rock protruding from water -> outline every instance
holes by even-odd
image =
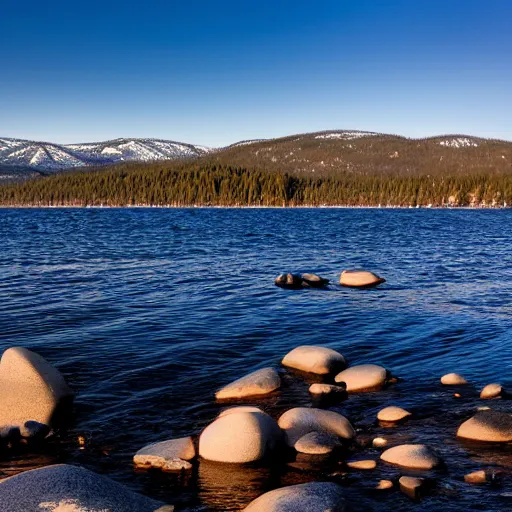
[[[333,396],[346,397],[346,389],[345,385],[334,385],[322,383],[314,383],[309,387],[309,392],[314,395],[321,396],[335,397]]]
[[[134,462],[138,467],[149,468],[157,468],[166,471],[175,471],[185,469],[190,469],[192,466],[189,461],[193,459],[196,455],[195,447],[191,436],[186,438],[174,439],[151,444],[143,448],[136,453],[134,457]]]
[[[420,496],[425,483],[424,479],[415,477],[407,476],[402,476],[399,481],[400,490],[406,495],[412,499],[418,499]]]
[[[301,276],[296,274],[288,273],[286,274],[280,274],[275,280],[275,285],[282,288],[289,289],[298,289],[302,288],[303,281]]]
[[[460,375],[456,373],[450,373],[441,377],[441,383],[444,385],[455,386],[460,385],[464,385],[468,384],[467,380],[463,377]]]
[[[368,459],[366,460],[361,460],[351,461],[347,462],[347,467],[352,468],[350,469],[366,470],[370,470],[375,469],[377,464],[375,460]]]
[[[341,273],[340,280],[340,284],[347,287],[351,287],[364,288],[373,287],[385,282],[385,279],[382,278],[373,273],[368,271],[350,270],[345,270]]]
[[[303,282],[304,285],[314,288],[322,288],[326,286],[329,282],[329,280],[321,277],[315,274],[307,273],[305,273],[301,275]]]
[[[347,506],[344,497],[344,491],[342,487],[337,484],[330,482],[311,482],[309,483],[301,484],[285,487],[268,492],[259,497],[248,505],[244,510],[246,512],[296,512],[300,511],[309,512],[318,512],[322,511],[337,512],[346,512]]]
[[[291,447],[302,437],[311,432],[320,432],[329,434],[343,439],[350,440],[355,437],[355,430],[347,419],[343,416],[335,412],[313,408],[298,407],[287,411],[279,418],[278,423],[279,427],[285,431],[287,444]]]
[[[364,364],[348,368],[335,376],[335,382],[343,382],[346,384],[347,392],[355,392],[372,391],[380,389],[385,385],[387,377],[387,373],[386,369],[378,365],[372,364]]]
[[[457,436],[462,438],[477,441],[500,443],[512,441],[512,415],[506,413],[490,410],[487,410],[479,412],[473,417],[461,424],[457,432]]]
[[[483,389],[482,389],[480,394],[480,398],[485,399],[490,399],[500,397],[503,393],[503,387],[498,383],[494,383],[486,385]]]
[[[422,444],[407,444],[405,445],[401,445],[390,448],[381,454],[381,459],[386,462],[395,465],[406,468],[422,470],[429,470],[440,465],[442,461],[437,453],[431,448]]]
[[[393,423],[402,421],[409,416],[411,416],[411,413],[399,407],[395,406],[389,406],[379,411],[377,415],[378,420],[385,422]]]
[[[277,371],[273,368],[268,367],[255,371],[225,386],[216,392],[216,397],[218,400],[225,399],[232,399],[249,397],[269,394],[281,386],[281,380]]]
[[[466,483],[475,484],[481,484],[486,483],[487,479],[488,480],[486,471],[484,470],[478,470],[464,475],[464,480]]]
[[[299,453],[318,455],[322,455],[330,453],[336,448],[340,446],[341,444],[338,438],[327,433],[314,431],[307,434],[299,438],[294,447]]]
[[[64,464],[49,466],[24,472],[4,480],[0,484],[0,510],[7,512],[32,512],[67,511],[71,512],[92,511],[125,512],[153,512],[164,506],[164,503],[136,494],[124,486],[107,478],[80,467]]]
[[[262,412],[237,411],[232,413],[224,413],[204,429],[199,438],[199,455],[205,459],[218,462],[245,463],[256,461],[269,456],[282,440],[282,432],[274,419]]]
[[[321,375],[326,375],[337,372],[346,367],[346,362],[342,354],[330,348],[319,346],[308,346],[307,345],[297,347],[291,351],[282,359],[282,365],[306,372]]]
[[[66,383],[60,372],[52,366],[40,355],[21,347],[16,347],[5,350],[0,362],[0,430],[3,435],[20,435],[32,437],[46,431],[50,425],[58,408],[64,403],[72,401],[73,393]]]

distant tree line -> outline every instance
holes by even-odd
[[[328,176],[319,176],[233,167],[212,162],[179,163],[165,162],[149,164],[121,164],[105,170],[65,173],[0,187],[0,206],[130,206],[140,205],[169,206],[375,206],[379,205],[414,206],[444,206],[509,206],[512,202],[512,174],[479,174],[442,176],[366,175],[348,173]]]

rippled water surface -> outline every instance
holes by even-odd
[[[76,463],[106,474],[138,491],[177,505],[178,510],[240,510],[253,498],[273,487],[312,480],[335,480],[346,486],[347,496],[363,510],[511,510],[512,500],[501,495],[511,491],[512,450],[508,447],[488,447],[463,444],[455,438],[456,428],[481,404],[477,391],[486,383],[498,381],[512,388],[512,211],[313,209],[221,209],[18,210],[0,209],[0,349],[18,344],[37,351],[60,369],[77,394],[72,419],[35,453],[33,449],[0,451],[0,470],[5,477],[27,468],[58,462]],[[438,448],[447,464],[444,470],[430,474],[436,486],[420,503],[414,503],[397,491],[377,495],[371,488],[379,479],[399,477],[400,471],[380,463],[375,471],[344,471],[338,460],[322,461],[299,460],[247,468],[200,462],[191,473],[182,476],[134,471],[130,460],[137,449],[151,442],[198,433],[226,404],[215,404],[213,393],[219,387],[252,370],[273,364],[283,372],[283,389],[267,398],[244,402],[258,405],[275,417],[291,406],[312,406],[308,390],[309,379],[280,368],[280,360],[287,351],[300,344],[321,344],[341,351],[351,364],[371,362],[383,365],[404,380],[383,391],[355,396],[331,408],[348,416],[362,436],[384,435],[394,441],[426,442]],[[328,290],[285,291],[274,286],[274,277],[282,271],[315,272],[333,281]],[[335,285],[343,268],[367,268],[387,278],[387,283],[375,290],[346,289]],[[501,486],[470,487],[461,480],[466,472],[487,466],[510,471]],[[415,414],[409,423],[390,429],[375,424],[376,411],[388,404],[402,405]],[[453,370],[461,373],[474,385],[462,390],[461,399],[439,384],[440,376]],[[511,412],[511,400],[492,401],[493,408]],[[379,451],[367,448],[361,456],[377,459]],[[76,441],[79,433],[88,439],[82,451]]]

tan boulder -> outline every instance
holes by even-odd
[[[298,407],[287,411],[279,418],[278,423],[279,427],[285,431],[287,444],[293,447],[298,440],[305,435],[311,432],[321,432],[333,435],[339,438],[348,439],[353,439],[355,436],[355,431],[349,421],[343,416],[335,412],[313,408]]]
[[[394,406],[390,406],[383,409],[378,412],[377,417],[379,421],[396,423],[403,420],[409,416],[411,416],[411,413],[399,407]]]
[[[41,428],[34,428],[38,425],[42,428],[50,425],[59,406],[66,402],[70,402],[73,397],[73,393],[58,370],[53,367],[41,356],[22,347],[16,347],[5,350],[0,362],[0,430],[7,435],[14,430],[18,430],[24,435],[31,436],[37,434]]]
[[[218,416],[219,418],[225,416],[236,413],[245,412],[251,412],[256,413],[267,414],[259,408],[258,408],[254,406],[238,406],[236,407],[231,407],[222,411]]]
[[[337,382],[343,382],[346,384],[347,392],[357,392],[377,390],[382,388],[386,384],[387,373],[386,369],[380,366],[373,364],[364,364],[351,367],[346,369],[336,375],[335,380]]]
[[[424,479],[420,478],[408,476],[402,476],[399,480],[400,489],[404,494],[413,499],[419,498],[421,491],[424,486]]]
[[[468,384],[468,383],[465,378],[460,375],[456,373],[450,373],[441,377],[441,383],[444,385],[464,385]]]
[[[478,470],[480,471],[475,471],[465,475],[463,480],[467,483],[474,484],[481,484],[486,482],[487,480],[487,476],[486,471],[482,470]]]
[[[301,484],[285,487],[268,492],[264,494],[249,504],[244,510],[246,512],[296,512],[300,511],[331,512],[345,512],[347,507],[344,497],[344,491],[342,487],[332,482],[311,482],[309,483]]]
[[[327,347],[315,346],[299,346],[288,353],[282,360],[283,365],[302,371],[321,375],[325,375],[337,372],[344,368],[346,364],[344,357],[338,352]]]
[[[461,424],[457,432],[458,437],[464,438],[476,441],[491,442],[499,443],[512,441],[512,416],[506,413],[490,410],[476,412],[475,416]]]
[[[219,462],[242,463],[257,461],[269,455],[278,445],[282,439],[282,432],[273,418],[263,412],[235,412],[222,415],[204,429],[199,438],[199,455],[205,459]]]
[[[377,437],[378,438],[374,438],[372,442],[372,446],[375,448],[382,448],[388,445],[388,441],[385,438]]]
[[[241,398],[263,395],[268,394],[277,389],[281,386],[281,380],[277,371],[273,368],[264,368],[253,372],[225,386],[216,392],[216,398],[220,400],[222,399]]]
[[[375,469],[377,464],[375,460],[360,460],[356,461],[350,461],[346,463],[349,468],[363,470],[370,470]]]
[[[136,453],[133,460],[136,466],[147,468],[158,468],[167,471],[171,471],[185,469],[189,469],[193,466],[188,462],[195,457],[196,453],[193,441],[191,437],[174,439],[151,444],[144,447]]]
[[[406,445],[401,445],[390,448],[381,454],[381,459],[386,462],[395,465],[411,469],[428,470],[436,467],[441,464],[441,460],[437,453],[426,445],[418,444],[408,444]]]
[[[314,431],[307,434],[298,439],[294,446],[294,447],[298,452],[306,454],[322,455],[330,453],[337,447],[341,445],[341,444],[337,437],[323,432],[318,432]]]
[[[482,390],[480,394],[480,398],[485,399],[489,399],[496,398],[502,395],[503,391],[503,389],[501,385],[497,383],[493,383],[485,386]]]
[[[376,487],[377,490],[385,490],[393,488],[393,483],[392,481],[383,479],[384,480],[380,480]]]
[[[341,273],[340,280],[340,284],[344,286],[351,287],[369,287],[376,286],[386,281],[382,278],[371,272],[365,271],[349,270],[345,270]]]

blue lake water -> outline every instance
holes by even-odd
[[[500,494],[511,490],[512,450],[508,447],[477,447],[455,440],[456,428],[481,404],[477,391],[487,383],[498,381],[512,389],[512,211],[333,209],[4,209],[0,211],[0,349],[21,345],[40,353],[61,370],[77,395],[71,421],[38,450],[0,451],[0,476],[56,462],[77,463],[106,474],[138,491],[177,505],[179,511],[240,510],[252,499],[270,488],[304,481],[332,479],[346,485],[347,495],[368,510],[505,510],[512,507]],[[341,351],[351,364],[377,362],[404,380],[383,391],[353,396],[331,409],[346,415],[364,436],[384,435],[395,442],[425,442],[438,448],[448,467],[440,474],[431,475],[437,483],[433,492],[417,505],[397,491],[377,495],[367,487],[381,478],[396,478],[401,471],[380,464],[373,472],[337,475],[334,466],[313,468],[289,465],[243,468],[201,462],[191,474],[181,476],[134,471],[130,460],[136,450],[151,442],[198,433],[226,405],[214,403],[215,389],[252,370],[273,365],[283,371],[284,389],[267,398],[243,402],[258,405],[275,417],[292,406],[312,406],[307,379],[280,368],[280,360],[290,349],[302,344],[319,344]],[[273,286],[274,277],[283,271],[314,272],[333,280],[328,290],[284,290]],[[357,290],[338,287],[339,272],[346,268],[367,268],[388,279],[377,289]],[[464,473],[484,467],[508,468],[508,478],[501,487],[472,487],[461,481]],[[377,410],[393,403],[414,412],[413,420],[396,428],[389,429],[374,424]],[[439,377],[455,370],[472,382],[457,400],[450,389],[440,387]],[[511,400],[492,401],[493,408],[511,412]],[[87,437],[85,450],[78,447],[77,435]],[[368,449],[364,457],[377,458],[379,451]]]

